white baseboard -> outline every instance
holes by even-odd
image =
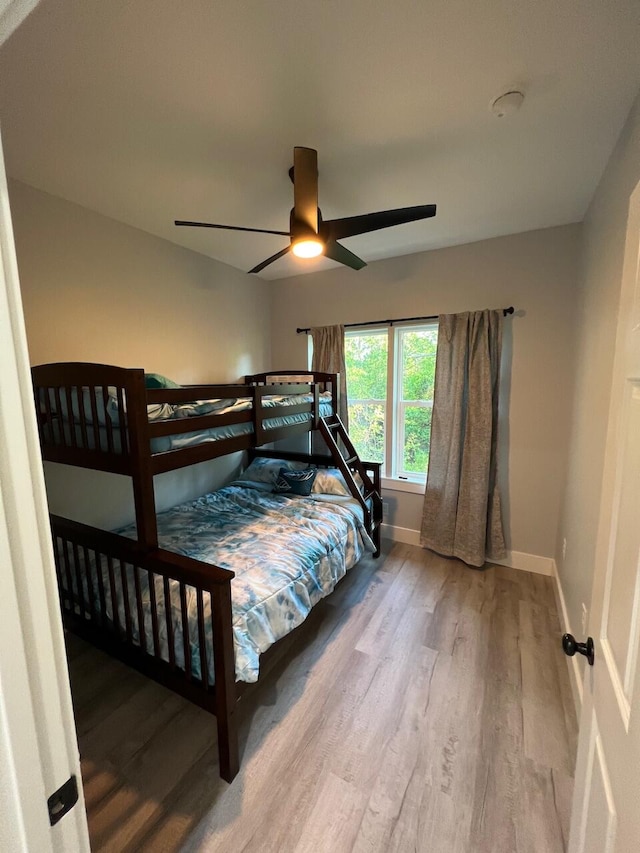
[[[509,567],[518,570],[526,571],[547,576],[553,576],[553,559],[549,557],[544,557],[524,552],[514,551],[507,551],[507,557],[502,560],[491,560],[490,562],[494,564]]]
[[[400,543],[420,546],[420,531],[412,529],[395,526],[383,523],[381,526],[381,534],[383,538],[387,538]]]
[[[566,657],[569,673],[572,692],[578,720],[580,720],[583,700],[583,686],[581,670],[581,663],[583,660],[582,656],[576,655],[573,657]],[[574,633],[571,629],[564,595],[555,559],[552,562],[554,586],[554,590],[559,617],[563,633]]]
[[[553,576],[553,559],[516,551],[509,551],[505,560],[493,560],[489,562],[520,570],[532,572],[548,576]],[[383,523],[381,527],[382,536],[396,542],[420,546],[420,530],[400,527]]]

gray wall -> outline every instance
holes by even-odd
[[[558,523],[568,448],[576,328],[576,297],[581,236],[580,225],[543,230],[374,263],[358,274],[342,269],[265,284],[231,268],[13,181],[11,198],[31,363],[77,359],[145,367],[181,382],[232,381],[249,371],[306,364],[308,340],[294,333],[297,326],[516,305],[518,315],[506,321],[501,443],[502,480],[509,545],[514,550],[544,556],[558,555]],[[132,516],[130,485],[125,478],[47,465],[47,481],[52,510],[106,527],[127,522]],[[602,325],[603,275],[593,273],[586,279],[583,312],[593,320],[580,334],[581,348],[577,398],[585,409],[606,383],[606,354],[615,319]],[[585,453],[595,459],[605,425],[590,418],[585,426],[579,413],[573,427],[574,448],[563,516],[563,531],[580,528],[581,515],[593,516],[598,485],[597,465],[587,468],[593,481],[583,495]],[[236,457],[156,478],[160,508],[224,482],[238,466]],[[614,246],[613,256],[621,264],[622,240],[614,223],[594,206],[587,225],[590,235],[589,264],[603,263],[600,241]],[[390,523],[415,530],[419,525],[422,496],[389,491]],[[590,584],[590,574],[581,569],[570,533],[566,565],[562,568],[574,612]],[[618,182],[607,178],[616,199]],[[271,310],[271,329],[264,323]]]
[[[32,364],[72,360],[102,362],[165,374],[180,383],[237,381],[244,374],[264,370],[270,363],[270,330],[264,320],[269,311],[268,291],[262,283],[232,268],[15,181],[9,185],[28,344]],[[46,464],[46,481],[52,511],[106,527],[124,524],[134,518],[129,478]],[[238,455],[156,478],[157,504],[163,508],[223,483],[239,465]]]
[[[558,518],[565,475],[573,376],[576,326],[575,306],[578,283],[581,225],[569,225],[375,262],[357,273],[344,268],[282,280],[272,283],[272,352],[274,368],[306,363],[308,338],[295,332],[296,327],[443,313],[515,305],[518,315],[506,320],[500,449],[502,483],[509,548],[547,558],[555,555]],[[422,496],[399,492],[384,493],[391,506],[390,523],[409,529],[419,528]]]
[[[581,296],[578,312],[577,366],[570,437],[567,484],[561,513],[556,551],[556,559],[566,601],[570,625],[579,632],[581,621],[581,605],[590,606],[608,416],[616,329],[621,284],[629,198],[640,178],[640,97],[633,108],[591,203],[583,226],[584,243]],[[562,542],[566,538],[566,558],[562,557]]]

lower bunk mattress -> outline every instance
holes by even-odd
[[[241,480],[217,491],[157,515],[160,548],[235,571],[231,586],[236,681],[254,682],[258,679],[260,654],[303,622],[315,604],[334,590],[334,586],[366,552],[376,550],[364,527],[360,503],[344,494],[317,493],[305,498],[273,494],[271,484]],[[197,678],[201,677],[197,622],[197,597],[195,589],[187,586],[189,641],[184,643],[179,583],[170,583],[171,623],[173,627],[176,666],[185,669],[185,653],[190,656],[191,672]],[[147,648],[152,648],[150,578],[154,584],[160,634],[161,658],[169,660],[162,577],[141,572],[141,587]],[[92,591],[97,606],[98,571],[102,576],[106,615],[113,622],[112,596],[105,561],[89,560],[88,569],[91,576],[87,584],[87,565],[81,580],[85,602]],[[206,657],[209,682],[214,683],[210,596],[205,592]],[[134,643],[141,645],[134,593],[133,566],[125,566]],[[116,596],[120,626],[124,624],[124,587],[116,572]],[[117,532],[135,539],[135,525]],[[77,594],[74,577],[70,582]]]

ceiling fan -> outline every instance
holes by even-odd
[[[294,186],[294,206],[290,213],[290,228],[289,232],[180,220],[176,220],[175,225],[273,234],[289,237],[290,245],[255,266],[249,273],[258,273],[290,251],[298,257],[310,258],[322,255],[358,271],[367,265],[363,260],[339,243],[338,240],[374,231],[435,216],[436,204],[424,205],[381,211],[356,216],[324,221],[318,206],[318,183],[317,150],[304,147],[294,147],[294,165],[288,172]]]

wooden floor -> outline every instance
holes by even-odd
[[[476,571],[411,546],[388,544],[380,560],[365,559],[310,616],[286,659],[243,702],[241,716],[241,771],[231,786],[218,779],[214,718],[71,636],[69,654],[92,848],[97,851],[213,851],[258,853],[340,853],[344,851],[392,853],[554,853],[565,850],[576,739],[576,724],[550,578],[501,568]]]

